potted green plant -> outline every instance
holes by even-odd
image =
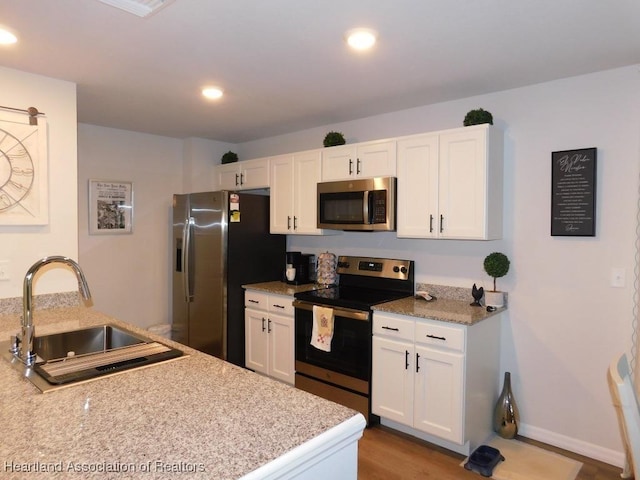
[[[493,278],[493,290],[489,291],[485,291],[485,306],[500,307],[504,306],[504,297],[503,292],[497,290],[496,283],[496,279],[505,276],[509,270],[510,262],[507,256],[500,252],[493,252],[485,257],[484,262],[484,269],[487,274]]]
[[[221,163],[224,164],[236,162],[238,161],[238,155],[231,151],[229,151],[224,154],[223,155],[221,159]]]
[[[340,145],[344,145],[346,142],[344,137],[341,132],[330,131],[326,135],[323,141],[324,147],[328,147]]]
[[[493,124],[493,117],[491,113],[481,108],[477,108],[479,109],[470,110],[466,115],[464,119],[463,124],[465,126],[475,125],[487,123],[489,124]]]

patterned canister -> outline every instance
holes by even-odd
[[[336,271],[337,263],[337,256],[332,253],[327,252],[319,254],[317,264],[317,283],[323,285],[336,285],[338,280]]]

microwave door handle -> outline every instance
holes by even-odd
[[[371,203],[373,198],[370,191],[364,191],[363,194],[364,195],[363,200],[363,223],[367,225],[372,223],[371,213],[373,210]]]

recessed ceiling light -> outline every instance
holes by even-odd
[[[373,47],[376,42],[377,38],[377,33],[373,30],[365,28],[359,28],[350,30],[346,34],[346,40],[350,47],[357,50],[367,50]]]
[[[17,42],[17,37],[13,34],[7,30],[3,29],[0,28],[0,44],[5,45],[7,45],[12,44]]]
[[[218,99],[222,97],[223,95],[223,90],[217,87],[207,87],[202,90],[203,97],[204,96],[209,99]]]

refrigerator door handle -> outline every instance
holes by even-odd
[[[183,265],[183,288],[186,302],[190,302],[193,298],[192,287],[190,279],[191,275],[189,267],[191,244],[191,228],[194,223],[194,217],[188,217],[185,221],[183,234],[184,242],[182,263]]]

